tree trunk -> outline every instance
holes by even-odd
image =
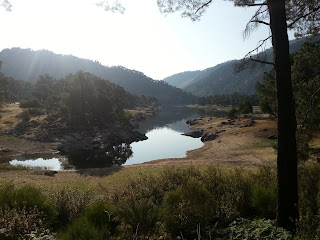
[[[277,99],[278,109],[278,147],[277,164],[278,192],[277,221],[279,226],[294,232],[296,228],[296,222],[298,219],[298,194],[297,171],[296,129],[296,122],[294,101],[291,78],[291,70],[289,54],[289,44],[287,32],[287,28],[285,6],[285,0],[267,0],[270,17],[270,25],[272,36],[273,52],[276,76]]]

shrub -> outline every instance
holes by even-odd
[[[39,211],[44,213],[46,217],[48,222],[52,223],[51,222],[55,216],[55,210],[53,204],[47,200],[40,190],[34,187],[30,186],[25,186],[18,188],[13,185],[5,185],[0,188],[0,209],[23,209],[26,211],[30,211],[36,207]]]
[[[320,190],[319,192],[320,184],[320,168],[319,164],[310,164],[310,163],[299,168],[299,177],[298,181],[299,185],[299,212],[300,216],[299,223],[299,232],[298,234],[301,239],[318,239],[320,236]]]
[[[158,215],[159,207],[154,204],[154,203],[147,199],[135,200],[132,195],[131,197],[121,202],[118,213],[121,220],[124,225],[124,229],[127,233],[127,237],[126,235],[125,238],[132,238],[135,234],[146,237],[150,236],[156,232],[157,225],[158,219],[159,221]]]
[[[83,216],[74,220],[74,222],[70,225],[69,226],[65,232],[59,234],[59,239],[66,240],[89,240],[87,239],[102,240],[106,238],[103,238],[103,234],[95,227],[93,223],[92,223],[84,216]]]
[[[51,196],[53,200],[57,213],[55,224],[56,228],[64,227],[70,223],[76,218],[80,216],[84,213],[85,209],[92,201],[89,192],[82,192],[78,190],[71,188],[63,188],[58,192]]]
[[[20,107],[23,108],[41,108],[42,106],[41,102],[37,99],[29,99],[27,100],[22,100],[20,103]]]
[[[44,213],[39,211],[37,207],[30,209],[26,210],[26,207],[18,208],[4,208],[0,210],[0,239],[4,240],[23,239],[32,239],[55,240],[54,236],[51,234],[49,229],[44,226]]]
[[[233,119],[237,118],[236,113],[237,113],[237,109],[233,108],[232,108],[228,111],[227,116],[229,119]]]
[[[113,234],[114,234],[117,227],[118,227],[119,223],[117,219],[116,210],[115,206],[99,201],[87,207],[85,211],[84,215],[88,220],[91,223],[105,235],[105,237],[109,237]]]
[[[27,122],[29,121],[31,117],[30,113],[26,110],[22,112],[16,116],[16,118],[21,119],[23,121]]]
[[[251,113],[253,112],[253,108],[251,104],[248,100],[245,100],[241,101],[238,105],[238,110],[240,114],[246,114]]]
[[[131,118],[132,120],[132,116],[131,112],[127,111],[128,110],[123,110],[119,115],[118,117],[119,121],[127,125],[131,124],[130,123]]]
[[[185,187],[179,187],[173,192],[168,193],[163,203],[162,210],[162,218],[167,230],[175,236],[179,236],[182,234],[184,238],[191,239],[195,239],[197,236],[197,229],[200,225],[203,232],[208,226],[211,220],[215,218],[213,211],[214,208],[211,204],[209,191],[205,188],[201,182],[195,181],[190,180]]]
[[[261,219],[257,220],[250,220],[239,218],[232,223],[229,228],[230,232],[230,235],[228,239],[239,240],[247,239],[248,240],[254,240],[258,239],[263,240],[263,239],[268,240],[289,240],[294,239],[290,232],[287,231],[282,228],[277,228],[275,225],[275,221]]]

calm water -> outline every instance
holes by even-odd
[[[108,167],[118,165],[129,165],[136,164],[158,159],[169,158],[182,158],[186,156],[186,152],[200,147],[204,145],[199,138],[188,137],[180,134],[191,131],[185,121],[199,117],[195,110],[183,107],[171,107],[160,112],[156,115],[140,123],[139,131],[145,134],[148,138],[147,140],[133,143],[129,145],[123,144],[106,149],[93,151],[85,151],[77,152],[66,157],[55,155],[50,155],[42,156],[38,154],[34,155],[19,155],[14,157],[10,162],[11,165],[21,165],[31,167],[40,167],[53,170],[60,170],[72,168],[80,169],[91,168]]]

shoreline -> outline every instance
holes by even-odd
[[[41,128],[41,124],[45,117],[46,116],[34,117],[27,122],[19,122],[16,118],[17,115],[22,112],[17,102],[13,104],[8,104],[0,110],[3,116],[0,122],[0,164],[13,156],[23,154],[29,154],[54,153],[64,155],[71,151],[73,146],[77,146],[84,150],[99,148],[112,145],[120,144],[124,142],[130,143],[136,141],[144,140],[146,136],[136,131],[138,127],[139,122],[157,113],[162,108],[158,107],[144,107],[134,110],[128,110],[133,116],[128,125],[117,123],[103,127],[98,127],[92,130],[72,131],[62,131],[58,128]],[[21,134],[15,132],[19,125],[24,125],[25,127]],[[51,124],[55,126],[60,124]]]
[[[264,119],[257,120],[253,120],[250,118],[242,118],[233,120],[229,120],[224,118],[206,117],[202,117],[196,120],[196,123],[191,126],[191,129],[197,132],[203,132],[203,135],[209,136],[209,139],[210,140],[204,141],[204,145],[200,148],[192,150],[187,152],[187,156],[183,158],[171,158],[154,160],[147,162],[130,166],[147,166],[155,166],[153,167],[168,166],[195,165],[211,165],[228,166],[253,168],[264,165],[276,166],[276,153],[272,146],[276,143],[276,121]]]

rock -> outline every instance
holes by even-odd
[[[215,140],[217,137],[218,139],[218,134],[214,133],[206,133],[201,137],[201,141],[203,142]]]
[[[53,176],[59,172],[56,171],[48,170],[44,172],[44,175],[53,177]]]
[[[189,136],[195,138],[203,137],[201,136],[204,134],[203,130],[199,130],[201,131],[194,131],[182,134],[182,135]]]
[[[199,124],[199,122],[198,121],[202,119],[200,118],[196,119],[186,121],[187,124],[191,126],[194,125]]]

